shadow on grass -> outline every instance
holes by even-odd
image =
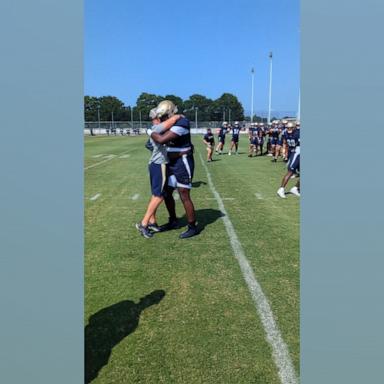
[[[88,384],[97,377],[99,372],[103,366],[107,365],[113,347],[114,347],[126,337],[135,331],[139,323],[139,319],[142,311],[152,305],[157,304],[162,300],[165,295],[165,291],[161,290],[156,290],[141,299],[137,304],[129,300],[125,300],[102,309],[90,317],[88,325],[85,328],[85,383]]]
[[[198,223],[198,225],[201,231],[205,229],[206,226],[211,224],[213,223],[220,218],[224,216],[224,215],[220,210],[214,209],[209,209],[211,208],[207,209],[202,209],[196,210],[196,219]]]
[[[197,182],[192,182],[192,186],[193,188],[197,188],[201,186],[202,185],[207,185],[207,183],[203,181],[195,181]]]

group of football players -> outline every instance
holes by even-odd
[[[265,155],[272,157],[271,161],[276,163],[279,157],[288,164],[288,172],[284,177],[280,187],[277,192],[278,196],[282,198],[286,198],[285,188],[289,180],[292,178],[298,177],[300,169],[300,121],[284,120],[274,120],[269,125],[262,122],[258,123],[251,123],[248,129],[249,147],[248,157],[253,157]],[[217,131],[218,141],[215,151],[219,155],[223,154],[226,135],[232,133],[231,143],[229,148],[228,155],[238,154],[238,145],[241,128],[240,123],[236,121],[232,127],[228,122],[224,122]],[[211,162],[215,144],[214,135],[210,128],[204,136],[203,140],[207,147],[207,161]],[[295,187],[291,188],[290,193],[300,197],[300,185],[299,177]],[[263,152],[265,143],[267,151]]]

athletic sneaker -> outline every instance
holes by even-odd
[[[161,231],[160,228],[157,223],[149,223],[148,225],[148,229],[152,231],[153,232],[159,232]]]
[[[179,235],[179,238],[183,239],[195,236],[196,235],[199,233],[198,227],[196,225],[192,225],[188,224],[187,230],[183,232]]]
[[[153,237],[153,234],[149,231],[148,227],[144,227],[141,223],[137,223],[136,226],[136,227],[143,237],[144,236],[145,238],[149,238]]]
[[[162,232],[166,231],[180,228],[180,225],[178,219],[171,220],[170,217],[168,223],[165,224],[159,227],[160,231],[161,232]]]
[[[282,187],[280,187],[277,192],[278,196],[282,198],[286,198],[284,188]]]
[[[270,153],[268,153],[267,156],[272,157],[270,156],[274,156]]]
[[[228,152],[228,155],[231,155],[231,152]]]
[[[296,178],[296,175],[294,174],[289,178],[292,179]]]
[[[299,187],[294,186],[294,187],[290,189],[290,193],[294,194],[295,195],[300,197],[300,192],[298,188]]]

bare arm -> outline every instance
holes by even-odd
[[[164,144],[178,137],[178,135],[177,134],[173,132],[168,130],[163,134],[159,134],[155,132],[152,132],[151,134],[151,138],[156,142],[160,144]]]
[[[163,131],[166,131],[170,129],[183,115],[179,114],[177,114],[173,116],[161,123],[162,127],[163,127]]]

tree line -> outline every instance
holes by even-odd
[[[236,96],[230,93],[223,93],[218,99],[214,100],[199,94],[193,94],[186,100],[174,95],[168,95],[162,96],[143,92],[138,97],[135,106],[127,106],[115,96],[104,96],[100,97],[84,96],[84,103],[85,121],[112,121],[129,121],[132,119],[134,121],[149,121],[149,111],[158,105],[158,103],[165,99],[173,101],[178,108],[179,112],[184,114],[188,119],[194,120],[197,115],[198,121],[206,121],[237,120],[242,121],[245,119],[250,120],[244,117],[244,108]],[[255,116],[254,121],[261,118]]]

